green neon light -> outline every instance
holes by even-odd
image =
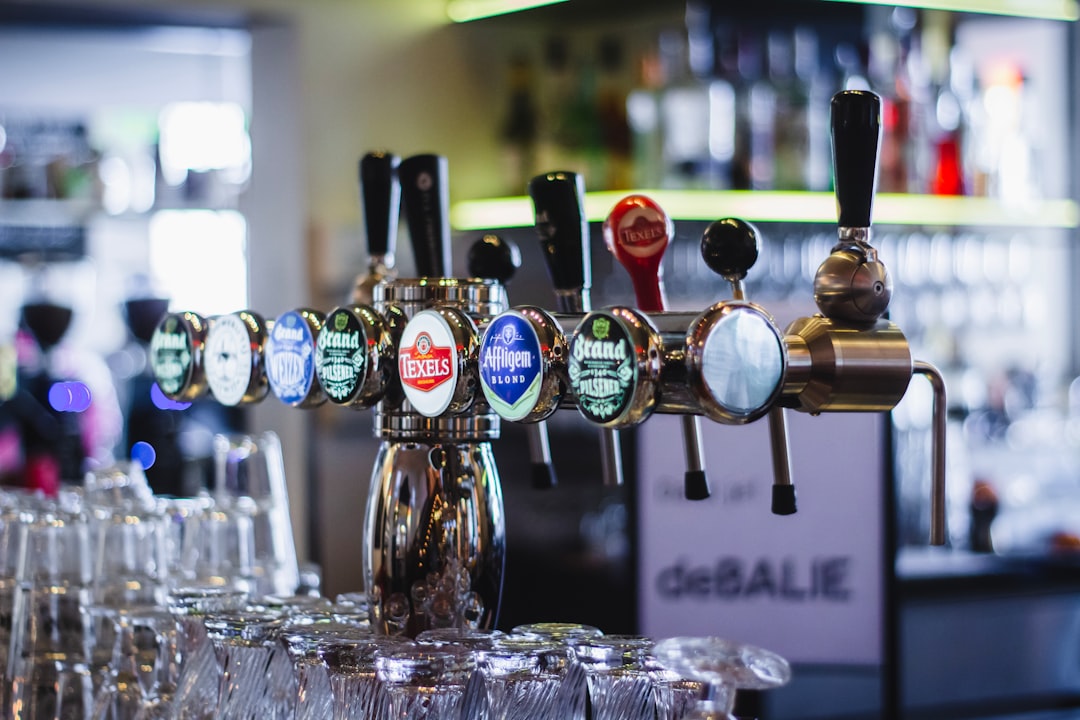
[[[873,219],[876,225],[912,225],[931,226],[1077,228],[1080,224],[1080,210],[1073,200],[1046,200],[1013,207],[995,198],[889,194],[879,194],[875,200]],[[724,217],[737,217],[754,222],[775,222],[833,224],[837,217],[834,194],[825,192],[692,191],[641,190],[661,205],[670,216],[682,220],[711,221]],[[466,231],[532,226],[534,222],[532,202],[528,197],[509,197],[495,199],[457,202],[451,209],[451,223],[456,230]],[[616,202],[632,191],[586,193],[585,211],[589,222],[602,222]]]
[[[448,0],[446,13],[453,22],[461,23],[473,21],[489,17],[512,13],[568,1],[566,0]]]
[[[840,2],[909,7],[923,9],[940,10],[1056,20],[1073,21],[1080,19],[1080,14],[1076,0],[894,0],[829,0],[833,2]]]

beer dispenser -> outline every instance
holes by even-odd
[[[512,273],[495,242],[469,269],[488,278],[452,278],[445,158],[423,154],[399,161],[387,153],[365,158],[361,175],[372,265],[351,302],[327,313],[291,311],[268,323],[252,310],[205,320],[189,312],[163,317],[151,345],[151,357],[161,390],[172,399],[191,400],[208,391],[224,404],[259,402],[272,388],[281,401],[303,408],[325,401],[356,409],[373,408],[378,449],[365,516],[363,564],[375,628],[381,633],[413,635],[433,627],[493,627],[499,608],[505,551],[502,489],[491,448],[503,421],[537,424],[561,409],[575,409],[604,432],[605,481],[620,480],[616,431],[644,422],[655,412],[685,415],[688,498],[707,494],[696,426],[703,419],[734,426],[769,417],[774,469],[773,512],[784,515],[796,511],[784,413],[890,411],[905,394],[913,374],[926,375],[934,389],[931,544],[944,544],[945,387],[935,367],[913,359],[905,335],[887,316],[892,280],[869,240],[880,129],[880,99],[871,92],[845,91],[834,96],[831,108],[839,239],[815,276],[813,291],[819,313],[796,320],[782,331],[765,309],[747,300],[741,282],[757,257],[757,233],[750,224],[730,217],[711,224],[702,238],[702,261],[731,284],[732,296],[698,312],[664,311],[658,261],[671,236],[670,220],[654,202],[637,194],[617,203],[605,227],[608,245],[633,278],[639,307],[590,308],[588,235],[583,208],[583,180],[573,173],[555,172],[535,177],[528,187],[536,212],[536,227],[556,292],[556,312],[533,306],[509,307],[503,281]],[[396,279],[391,272],[399,190],[419,277]]]

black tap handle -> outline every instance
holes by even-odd
[[[403,159],[398,169],[404,211],[412,243],[417,275],[421,277],[447,277],[451,271],[448,178],[448,163],[445,157],[433,154],[422,154]]]
[[[529,183],[528,192],[534,204],[536,228],[554,288],[561,293],[579,291],[586,297],[591,286],[591,262],[588,223],[584,209],[584,180],[581,175],[571,172],[553,172],[534,177]]]
[[[494,234],[487,234],[475,241],[469,250],[467,260],[467,272],[470,277],[488,279],[492,279],[504,284],[510,280],[521,265],[521,256],[519,248],[512,242]]]
[[[388,152],[372,152],[363,156],[359,164],[359,178],[361,193],[361,200],[367,238],[368,254],[373,257],[394,255],[400,210],[401,190],[397,172],[401,160],[398,156]]]
[[[834,158],[834,179],[840,227],[869,227],[875,190],[878,154],[881,129],[881,102],[877,95],[869,91],[845,90],[833,96],[831,104],[831,123]]]
[[[703,234],[701,245],[701,254],[705,263],[711,270],[725,279],[740,280],[746,277],[748,271],[757,261],[759,254],[759,238],[756,228],[751,224],[738,218],[724,218],[710,224]]]

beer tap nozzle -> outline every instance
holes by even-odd
[[[734,300],[746,300],[743,281],[759,255],[759,238],[756,228],[751,224],[735,218],[725,218],[710,224],[704,232],[701,243],[702,258],[707,266],[730,283]],[[790,450],[785,412],[782,407],[773,404],[768,413],[770,443],[774,478],[772,493],[772,513],[779,515],[793,515],[797,511],[796,494],[791,477]]]
[[[472,277],[495,279],[505,286],[521,265],[521,256],[518,247],[513,243],[497,235],[488,234],[477,240],[469,249],[467,260],[468,273]],[[554,487],[557,483],[551,458],[549,437],[546,422],[541,422],[526,425],[526,430],[530,456],[532,485],[539,490]]]
[[[851,90],[835,94],[831,103],[835,185],[838,210],[839,241],[816,272],[813,296],[821,313],[796,320],[785,330],[788,362],[781,401],[786,405],[807,413],[856,411],[871,412],[891,410],[905,394],[913,374],[923,374],[931,381],[934,390],[933,425],[933,476],[931,498],[931,544],[945,544],[945,387],[939,372],[930,364],[913,360],[909,344],[900,329],[886,317],[892,290],[891,279],[869,240],[880,131],[881,100],[872,92]]]
[[[619,201],[609,214],[603,225],[605,244],[630,275],[639,309],[645,312],[663,312],[666,308],[662,280],[662,257],[674,234],[673,223],[668,215],[652,199],[642,195],[630,195]],[[695,415],[682,415],[682,425],[687,469],[684,478],[685,497],[692,500],[700,500],[709,497],[710,491],[704,467],[700,419]]]
[[[583,176],[572,172],[553,172],[533,177],[528,186],[528,192],[534,204],[536,229],[555,292],[558,311],[566,313],[584,313],[591,310],[591,258],[588,223],[584,209],[585,186]],[[623,477],[620,439],[616,431],[609,428],[600,428],[600,438],[603,481],[605,486],[622,485]]]

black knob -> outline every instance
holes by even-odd
[[[401,159],[392,153],[384,152],[373,152],[365,155],[359,162],[359,178],[362,204],[369,256],[385,256],[394,255],[400,209],[400,186],[397,172]]]
[[[831,105],[831,119],[834,159],[834,178],[840,227],[870,227],[874,195],[881,124],[881,102],[877,95],[869,91],[847,90],[834,95]]]
[[[701,254],[705,263],[712,271],[728,280],[742,280],[759,257],[759,238],[757,230],[751,223],[735,218],[724,218],[710,224],[704,232],[701,243]]]
[[[467,260],[467,270],[470,277],[492,279],[504,284],[510,280],[521,265],[521,256],[519,248],[513,243],[495,234],[487,234],[476,241],[469,249]]]
[[[411,156],[401,161],[398,169],[404,210],[412,244],[417,274],[422,277],[447,277],[451,270],[448,180],[448,165],[445,157],[432,154]]]
[[[591,263],[588,224],[584,209],[584,180],[581,175],[571,172],[553,172],[533,177],[528,186],[528,192],[534,204],[536,228],[554,287],[559,291],[588,291],[591,285]]]

